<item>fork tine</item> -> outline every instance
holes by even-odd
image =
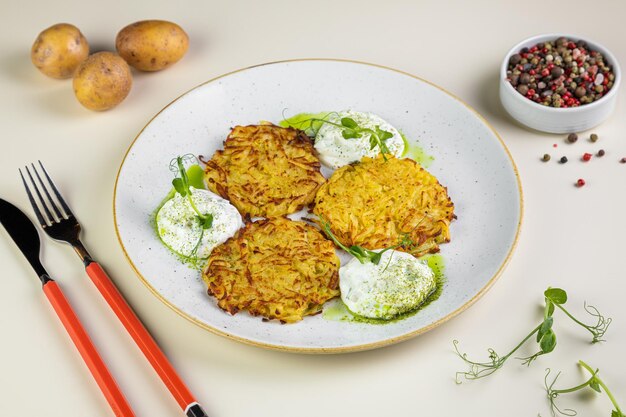
[[[56,214],[59,220],[63,220],[64,216],[61,212],[52,198],[46,186],[43,182],[34,164],[31,163],[31,166],[48,200],[50,204],[50,205]]]
[[[35,201],[21,170],[22,169],[18,169],[19,172],[29,200],[38,220],[42,227],[46,227],[48,225],[44,218]]]
[[[52,213],[51,213],[42,196],[38,188],[28,167],[29,166],[25,166],[25,169],[30,179],[32,185],[37,195],[38,199],[46,214],[50,223],[53,224],[57,222],[55,218]]]
[[[38,160],[39,164],[42,169],[45,176],[53,191],[68,217],[74,217],[74,215],[57,188],[40,160]]]

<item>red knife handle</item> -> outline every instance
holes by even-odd
[[[121,417],[133,417],[135,416],[127,401],[92,342],[74,311],[58,285],[55,281],[51,280],[45,283],[43,287],[44,292],[52,306],[72,340],[97,383],[116,416]]]
[[[197,404],[194,397],[167,358],[111,280],[101,266],[96,262],[90,262],[86,268],[87,273],[95,285],[150,363],[180,406],[186,413]]]

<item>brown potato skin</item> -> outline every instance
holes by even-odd
[[[89,55],[89,45],[86,39],[77,27],[66,23],[60,23],[52,26],[46,29],[39,34],[32,46],[31,51],[31,61],[42,73],[53,78],[62,79],[71,78],[78,67]]]
[[[75,74],[73,81],[73,88],[77,99],[83,106],[91,110],[100,111],[107,110],[117,105],[126,98],[132,87],[132,77],[130,68],[124,59],[112,52],[98,52],[88,57],[79,67]]]
[[[168,67],[180,60],[185,54],[189,45],[189,40],[188,36],[181,27],[174,23],[160,20],[147,20],[133,23],[125,27],[116,36],[116,48],[120,56],[125,59],[128,64],[141,71],[158,71]]]

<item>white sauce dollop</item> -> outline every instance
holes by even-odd
[[[350,311],[364,317],[380,319],[391,319],[401,314],[409,312],[420,306],[436,289],[436,281],[434,271],[424,262],[407,253],[394,250],[387,250],[382,256],[378,265],[368,262],[362,264],[355,258],[339,269],[341,298]]]
[[[209,256],[213,248],[222,243],[234,235],[236,231],[243,226],[241,216],[235,207],[231,205],[228,201],[209,191],[191,188],[193,201],[199,211],[204,214],[213,214],[212,227],[205,229],[202,235],[202,227],[199,222],[196,213],[191,206],[187,198],[177,193],[161,207],[156,216],[157,231],[164,244],[177,254],[187,257],[193,254],[194,249],[198,243],[201,235],[202,239],[194,256],[203,259]]]
[[[343,128],[327,123],[323,123],[317,133],[315,139],[315,147],[323,164],[331,168],[335,169],[353,162],[361,160],[363,156],[375,157],[381,152],[378,146],[371,150],[370,134],[365,133],[362,137],[346,139],[342,135]],[[383,130],[390,132],[393,136],[385,141],[390,152],[397,157],[402,156],[405,146],[404,141],[399,131],[383,119],[375,114],[349,110],[330,114],[325,120],[341,125],[341,119],[345,117],[351,118],[361,127],[374,130],[377,125]]]

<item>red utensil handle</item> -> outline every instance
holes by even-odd
[[[49,280],[43,287],[44,292],[52,306],[72,340],[97,383],[116,416],[121,417],[134,417],[135,415],[113,377],[108,370],[105,364],[69,303],[58,285],[55,281]]]
[[[97,262],[91,262],[86,268],[86,272],[143,353],[180,406],[186,413],[196,400],[162,351],[103,269]]]

